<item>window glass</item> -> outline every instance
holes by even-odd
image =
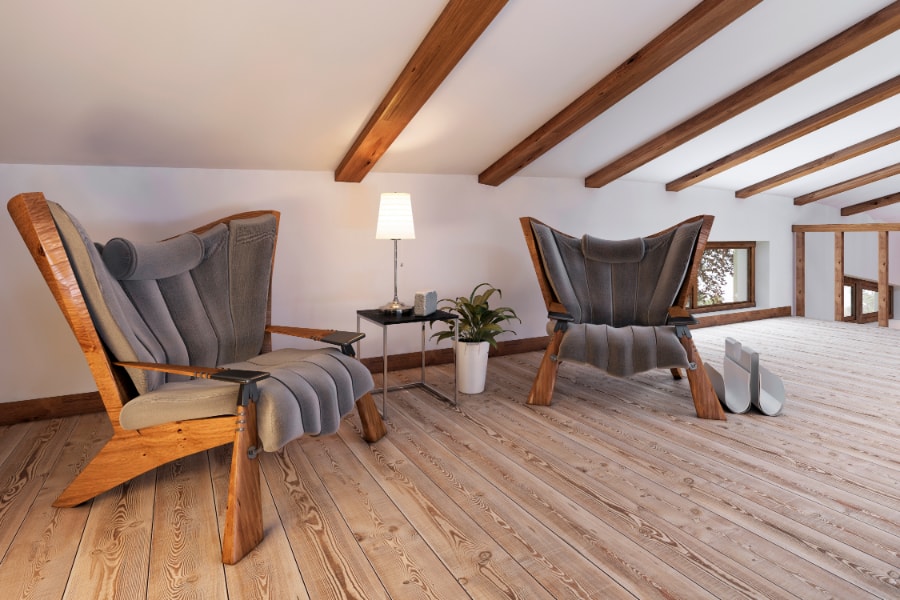
[[[703,253],[694,290],[692,306],[696,309],[727,308],[753,306],[755,301],[753,297],[754,248],[755,242],[710,242]]]

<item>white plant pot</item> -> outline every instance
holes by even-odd
[[[460,393],[469,394],[476,394],[484,392],[489,350],[489,342],[458,342],[456,351],[457,373],[457,388]]]

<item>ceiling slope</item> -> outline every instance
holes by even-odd
[[[495,186],[499,185],[588,123],[749,10],[762,0],[704,0],[662,33],[642,48],[478,175],[480,183]]]
[[[506,4],[508,0],[450,0],[342,160],[335,172],[335,180],[341,182],[360,182],[395,140]]]
[[[666,191],[680,191],[705,180],[715,175],[833,123],[893,96],[900,92],[900,74],[898,76],[801,121],[779,131],[666,184]]]
[[[585,180],[586,187],[601,187],[730,119],[875,42],[897,31],[900,26],[900,2],[895,2],[859,22],[800,56],[787,63],[671,129],[657,136],[591,174]]]
[[[813,202],[878,181],[900,174],[900,162],[892,165],[870,172],[852,178],[794,198],[794,205],[804,205]]]

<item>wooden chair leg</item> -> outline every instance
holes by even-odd
[[[387,431],[381,416],[378,411],[373,397],[371,393],[367,393],[356,401],[357,410],[361,421],[363,431],[362,436],[366,442],[373,443],[379,440],[386,435]]]
[[[222,548],[222,563],[232,565],[237,563],[262,541],[264,535],[262,517],[261,488],[258,456],[251,459],[248,453],[252,447],[257,448],[256,411],[255,403],[251,402],[246,406],[239,406],[238,411],[230,472],[225,525]]]
[[[674,380],[680,380],[682,379],[681,370],[678,368],[672,368],[670,370]]]
[[[696,364],[695,369],[686,369],[697,416],[704,419],[726,420],[726,416],[710,379],[707,373],[702,360],[691,338],[685,335],[680,337],[681,342],[687,353],[688,360]]]
[[[549,406],[551,403],[560,364],[556,357],[558,354],[564,331],[554,331],[543,357],[528,397],[527,403],[530,405]]]

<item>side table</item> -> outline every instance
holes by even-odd
[[[383,353],[382,415],[386,418],[386,406],[387,392],[416,387],[423,388],[439,399],[457,404],[458,400],[458,376],[455,355],[455,349],[458,331],[454,327],[454,394],[452,399],[426,382],[425,377],[425,324],[437,321],[449,321],[458,319],[458,315],[445,311],[439,310],[425,316],[418,316],[413,313],[403,314],[385,313],[379,309],[357,310],[357,332],[361,332],[361,320],[366,320],[382,327]],[[388,327],[395,324],[421,323],[421,376],[419,381],[387,388],[388,358]],[[359,349],[360,344],[357,340],[357,355],[361,356]]]

